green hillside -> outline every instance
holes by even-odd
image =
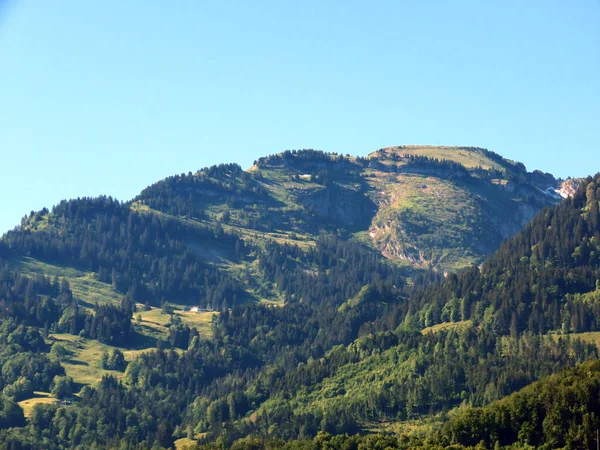
[[[600,424],[598,413],[600,406],[597,395],[600,384],[600,362],[592,361],[560,372],[530,385],[518,392],[482,408],[460,407],[450,412],[448,421],[442,426],[432,421],[412,422],[398,428],[399,432],[376,433],[349,435],[334,435],[322,431],[310,440],[306,438],[286,441],[256,437],[244,437],[233,443],[232,448],[239,449],[249,448],[278,450],[299,448],[314,450],[325,448],[336,450],[352,448],[379,448],[409,450],[477,450],[490,448],[513,450],[546,449],[592,449],[597,447],[597,431]],[[204,450],[213,450],[219,448],[217,443],[189,447]]]
[[[26,272],[36,272],[36,265],[49,264],[86,273],[89,281],[74,280],[73,289],[91,289],[88,301],[105,294],[101,285],[92,286],[92,279],[111,285],[120,293],[132,292],[136,301],[157,306],[164,300],[179,303],[210,305],[217,310],[247,301],[283,302],[283,294],[256,268],[267,243],[296,246],[305,250],[315,246],[319,237],[325,233],[375,249],[386,259],[406,267],[449,270],[479,263],[508,237],[519,231],[537,211],[558,201],[553,189],[558,185],[552,176],[539,173],[528,173],[524,167],[483,149],[450,147],[410,147],[385,148],[362,159],[310,150],[292,151],[258,159],[247,172],[234,164],[216,166],[167,178],[145,189],[132,202],[120,203],[110,198],[70,200],[28,216],[17,230],[6,234],[2,240],[14,251],[16,262]],[[208,279],[213,287],[208,290],[202,281]]]
[[[555,373],[563,367],[599,357],[594,332],[600,323],[600,305],[597,300],[600,289],[600,247],[599,180],[586,181],[571,199],[538,215],[523,231],[508,241],[479,268],[466,269],[437,283],[425,284],[415,290],[407,301],[391,302],[368,327],[363,326],[361,336],[350,344],[333,347],[325,356],[284,370],[272,367],[247,383],[239,394],[245,401],[247,413],[237,418],[224,414],[218,419],[210,416],[210,411],[219,410],[226,400],[220,396],[200,397],[195,402],[193,416],[199,432],[210,432],[218,421],[233,422],[241,430],[288,439],[321,431],[332,433],[353,433],[376,429],[390,429],[391,422],[399,424],[439,415],[459,406],[480,406],[503,397],[542,377]],[[371,288],[365,288],[337,310],[346,315],[360,307],[377,305],[383,299]],[[475,446],[479,440],[465,442]]]
[[[475,445],[483,441],[489,446],[494,445],[497,441],[501,446],[514,445],[523,448],[595,448],[597,441],[596,435],[600,422],[598,416],[600,405],[597,394],[600,387],[600,361],[593,361],[564,371],[535,383],[508,397],[482,408],[472,409],[463,409],[456,412],[442,430],[441,440],[447,444]]]
[[[397,147],[359,158],[305,150],[260,158],[248,172],[235,165],[222,165],[167,178],[149,187],[127,204],[108,197],[73,199],[32,214],[0,240],[0,405],[0,447],[37,448],[171,448],[176,440],[228,446],[245,436],[289,440],[310,445],[334,435],[393,430],[404,446],[452,443],[440,439],[455,410],[485,406],[555,372],[600,356],[594,334],[599,330],[600,178],[583,179],[570,198],[539,213],[519,232],[521,225],[539,209],[557,202],[557,180],[479,148]],[[454,274],[451,268],[470,266]]]

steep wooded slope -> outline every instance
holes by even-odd
[[[289,438],[322,430],[333,432],[354,432],[374,422],[406,420],[441,412],[460,404],[481,405],[504,396],[543,376],[552,374],[562,367],[598,357],[598,347],[570,338],[570,334],[600,330],[600,218],[599,209],[600,179],[598,175],[584,181],[572,198],[553,208],[542,212],[520,233],[509,240],[479,268],[469,268],[440,282],[420,287],[406,299],[391,299],[374,320],[365,317],[357,340],[350,345],[335,347],[321,359],[307,362],[285,372],[267,371],[248,383],[240,395],[248,399],[251,422],[242,416],[236,421],[239,428]],[[218,409],[225,400],[214,392],[196,401],[193,417],[201,431],[209,431],[217,421],[234,421],[236,417],[206,415],[207,407]],[[367,289],[338,309],[342,314],[361,304],[374,304],[387,296],[376,296]],[[290,424],[271,429],[271,423]],[[227,314],[221,320],[230,320]]]
[[[539,449],[572,448],[590,449],[596,447],[596,435],[600,422],[600,401],[598,394],[600,387],[600,361],[592,361],[573,368],[564,370],[557,374],[535,383],[508,397],[483,408],[459,410],[444,427],[442,432],[441,441],[447,444],[456,443],[467,445],[475,445],[482,441],[489,445],[513,445]]]

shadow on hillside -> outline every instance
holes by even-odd
[[[129,350],[136,350],[156,348],[160,345],[164,348],[169,346],[166,340],[161,339],[134,331],[132,339],[130,345],[125,346]]]
[[[89,366],[89,363],[82,361],[70,358],[66,358],[64,361],[72,365],[83,366]]]

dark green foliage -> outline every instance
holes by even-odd
[[[566,448],[595,448],[596,440],[596,432],[600,427],[600,362],[594,361],[562,372],[536,383],[509,397],[482,408],[461,410],[444,426],[441,439],[447,443],[460,443],[466,445],[474,445],[482,440],[488,445],[498,441],[504,446],[517,443],[543,449]]]
[[[223,164],[202,169],[195,174],[183,174],[169,177],[145,189],[141,193],[134,201],[140,201],[152,208],[173,215],[181,215],[198,220],[205,218],[205,208],[215,201],[224,202],[233,206],[238,204],[237,199],[244,196],[255,202],[259,202],[264,191],[260,184],[255,181],[251,175],[243,171],[238,164]]]
[[[270,166],[284,164],[289,164],[293,163],[296,167],[300,167],[304,169],[308,169],[327,165],[331,166],[344,160],[343,155],[339,155],[336,153],[328,153],[320,150],[306,149],[301,150],[287,150],[278,154],[260,158],[253,163],[259,167]]]
[[[101,305],[96,310],[94,315],[87,315],[84,328],[87,336],[107,344],[112,345],[123,346],[129,344],[133,333],[131,323],[131,313],[125,309],[111,305]]]
[[[21,376],[18,380],[11,384],[4,387],[2,393],[7,397],[13,398],[17,402],[27,398],[30,398],[33,394],[33,384],[27,379]]]
[[[101,367],[106,370],[124,371],[127,365],[127,363],[121,350],[117,349],[113,349],[111,353],[104,352],[101,357]]]
[[[25,420],[24,416],[23,411],[17,403],[12,399],[3,395],[0,395],[0,429],[15,427],[21,427],[25,425]]]
[[[194,328],[190,328],[187,324],[183,324],[180,317],[175,315],[172,315],[169,322],[169,337],[168,339],[172,347],[175,347],[183,349],[187,349],[193,338],[199,336],[197,330]]]
[[[40,275],[28,277],[10,270],[0,261],[0,318],[4,319],[13,318],[42,328],[47,323],[57,322],[64,308],[71,303],[72,297],[68,284],[61,286],[57,279],[53,279]],[[39,345],[39,342],[30,344],[35,346]]]
[[[467,447],[460,445],[447,446],[429,442],[425,442],[421,439],[404,436],[397,436],[389,434],[383,434],[351,435],[347,434],[335,435],[325,432],[321,432],[312,439],[289,440],[288,441],[250,436],[238,439],[232,443],[231,449],[238,450],[319,450],[323,449],[330,450],[433,450],[465,450],[469,449],[482,450],[486,448],[479,445],[474,447]],[[199,450],[218,450],[222,448],[222,440],[214,444],[205,444],[195,447]]]
[[[13,344],[19,346],[26,351],[37,351],[45,347],[45,343],[38,330],[20,325],[19,324],[6,338],[6,343],[9,345]]]
[[[463,332],[439,333],[427,336],[412,332],[382,333],[362,337],[346,348],[339,346],[330,351],[324,358],[300,365],[296,369],[284,371],[273,367],[264,371],[247,385],[243,394],[243,404],[259,406],[251,431],[263,435],[272,435],[288,439],[304,435],[313,435],[320,430],[336,433],[355,433],[363,423],[386,420],[408,420],[445,411],[464,402],[471,405],[481,405],[500,398],[519,389],[540,377],[553,373],[562,367],[598,357],[597,347],[577,341],[555,340],[534,335],[524,335],[515,340],[498,337],[482,330],[467,329]],[[206,423],[206,431],[214,429],[215,424],[234,420],[225,407],[232,386],[226,384],[222,389],[221,396],[211,401],[202,397],[197,400],[193,410],[192,423]],[[209,415],[215,411],[223,411],[216,420]]]
[[[21,325],[17,326],[14,321],[9,319],[0,324],[0,389],[18,383],[27,381],[31,383],[31,390],[48,390],[55,375],[64,375],[64,370],[58,362],[52,361],[41,351],[46,347],[38,330]]]
[[[64,370],[58,362],[51,361],[45,354],[40,354],[28,352],[20,352],[16,349],[10,347],[3,350],[0,354],[0,362],[2,365],[2,375],[1,380],[3,386],[9,385],[16,382],[22,377],[32,382],[33,390],[49,391],[52,379],[57,375],[64,375]]]
[[[51,391],[52,395],[59,399],[62,399],[70,397],[73,395],[74,384],[72,378],[67,376],[57,376],[53,379]]]
[[[54,359],[58,361],[63,361],[67,359],[71,354],[71,352],[67,350],[64,346],[58,343],[53,343],[50,352],[50,356]]]

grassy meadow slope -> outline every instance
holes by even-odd
[[[505,159],[484,149],[465,147],[404,146],[382,149],[369,155],[369,168],[366,172],[379,207],[369,230],[373,243],[386,257],[396,260],[407,260],[417,265],[452,269],[480,263],[485,256],[493,252],[503,240],[519,231],[539,209],[558,201],[553,189],[557,184],[552,176],[540,172],[528,173],[523,165]]]

